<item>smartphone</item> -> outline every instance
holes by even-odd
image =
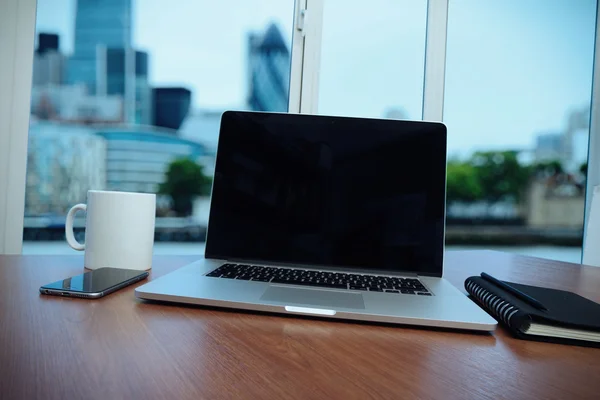
[[[112,268],[106,267],[87,272],[73,277],[51,283],[40,287],[40,293],[48,295],[54,295],[66,297],[74,297],[92,299],[100,298],[115,291],[144,279],[150,274],[146,271]]]

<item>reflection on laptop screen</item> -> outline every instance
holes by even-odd
[[[228,112],[223,115],[218,148],[205,256],[212,258],[235,259],[301,264],[323,265],[380,270],[401,270],[441,276],[443,248],[446,154],[446,128],[443,124],[433,123],[268,113]]]

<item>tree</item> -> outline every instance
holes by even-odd
[[[558,160],[551,160],[553,161],[538,162],[533,166],[533,170],[536,174],[540,174],[547,177],[551,176],[555,176],[564,173],[564,170],[560,161]]]
[[[206,195],[210,194],[212,179],[208,176],[204,174],[203,167],[190,159],[186,158],[175,160],[170,164],[166,173],[165,180],[160,186],[159,192],[170,196],[172,201],[172,208],[178,215],[185,216],[191,215],[192,211],[192,201],[195,196]]]
[[[449,161],[447,167],[447,198],[448,202],[458,201],[471,202],[481,199],[483,192],[481,185],[478,179],[477,172],[472,164],[456,161]]]
[[[483,152],[476,152],[471,159],[471,163],[475,169],[477,177],[482,189],[484,198],[491,202],[495,202],[508,199],[520,200],[529,181],[531,173],[530,169],[521,165],[518,160],[516,151],[487,151]]]

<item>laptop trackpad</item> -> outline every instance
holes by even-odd
[[[348,308],[363,309],[365,308],[362,294],[358,293],[348,293],[314,289],[307,289],[279,286],[270,286],[261,297],[261,300],[268,301],[278,302],[286,304],[304,304],[316,306],[321,306],[329,308]]]

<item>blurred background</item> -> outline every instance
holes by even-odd
[[[156,253],[202,254],[220,118],[224,110],[288,111],[294,8],[294,0],[177,0],[167,3],[161,0],[38,0],[27,170],[23,254],[61,254],[73,252],[64,242],[65,214],[72,205],[85,201],[87,189],[98,189],[157,193]],[[491,248],[574,262],[581,261],[595,29],[596,2],[591,0],[484,0],[449,0],[444,121],[448,127],[447,248]],[[318,105],[319,114],[405,119],[422,119],[427,0],[384,0],[360,1],[324,0]],[[84,215],[79,215],[76,222],[78,239],[84,240]]]

